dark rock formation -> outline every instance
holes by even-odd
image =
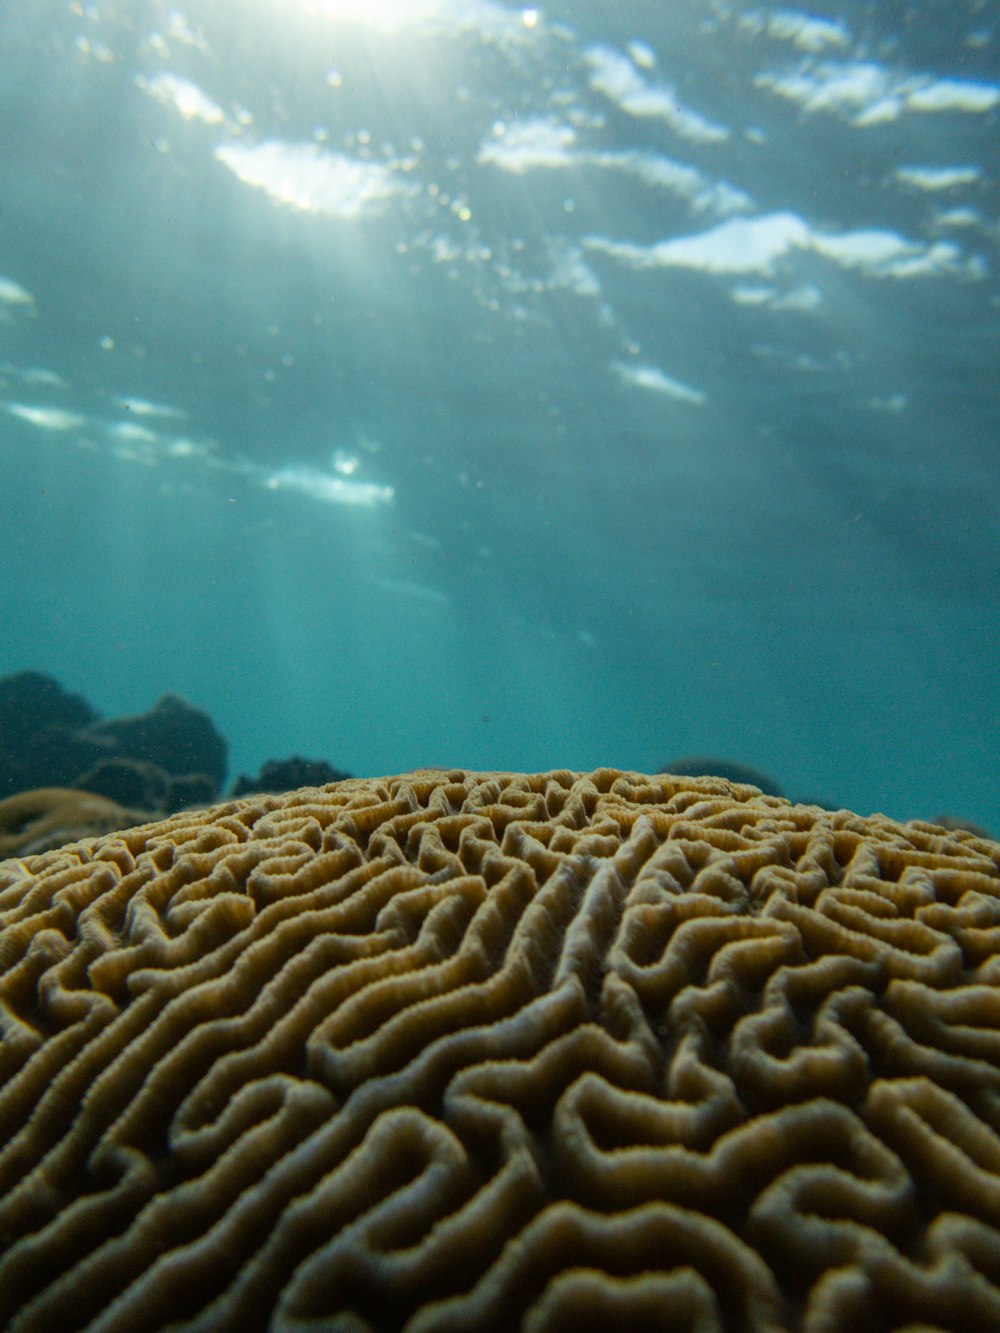
[[[83,730],[99,719],[99,715],[81,696],[67,693],[54,678],[39,672],[25,671],[0,679],[0,797],[35,788],[73,785],[76,776],[99,760],[109,750],[106,742],[83,734]]]
[[[226,772],[227,746],[208,714],[174,695],[164,695],[147,713],[137,716],[104,720],[81,696],[66,693],[55,679],[42,673],[26,671],[0,679],[0,798],[17,793],[56,788],[75,788],[99,794],[128,807],[164,814],[190,804],[210,804],[219,794]]]
[[[336,769],[324,761],[313,761],[297,756],[280,761],[274,760],[266,761],[255,779],[242,774],[235,780],[230,794],[235,797],[257,792],[283,792],[304,786],[320,786],[350,778],[351,774]]]
[[[87,736],[109,743],[113,754],[117,757],[154,765],[171,777],[182,778],[198,775],[206,777],[211,784],[210,801],[220,791],[226,772],[228,746],[207,713],[175,695],[166,694],[147,712],[141,715],[98,722],[87,728]]]

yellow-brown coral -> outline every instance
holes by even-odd
[[[127,809],[102,795],[73,788],[52,787],[30,790],[0,799],[0,858],[24,855],[52,849],[81,838],[127,827],[140,819],[150,819],[150,814]]]
[[[602,772],[529,776],[426,772],[236,802],[0,865],[0,1318],[10,1330],[323,1329],[499,1330],[580,1328],[886,1330],[912,1325],[983,1331],[1000,1329],[1000,846],[975,836],[796,806],[720,780]]]

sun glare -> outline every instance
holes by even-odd
[[[439,8],[432,0],[299,0],[299,6],[307,15],[340,21],[366,24],[385,28],[402,26]]]
[[[394,34],[402,30],[423,32],[476,30],[505,38],[541,27],[542,13],[535,5],[509,8],[495,0],[272,0],[286,9],[293,9],[310,18],[365,26]]]

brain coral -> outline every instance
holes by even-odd
[[[1000,846],[972,835],[792,805],[726,781],[602,772],[529,776],[432,771],[249,799],[0,865],[0,1324],[11,1330],[429,1330],[558,1329],[779,1330],[1000,1329]]]

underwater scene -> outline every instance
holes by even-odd
[[[74,727],[142,716],[167,694],[207,714],[228,748],[216,754],[218,786],[291,755],[361,777],[440,765],[475,770],[621,769],[743,773],[794,799],[908,820],[953,817],[1000,835],[1000,373],[1000,8],[990,0],[856,0],[788,7],[723,0],[569,0],[535,7],[482,0],[32,0],[0,14],[0,494],[0,678],[39,672],[84,701]]]
[[[1000,0],[554,0],[9,0],[0,10],[0,1331],[36,1333],[999,1333],[1000,1282]]]

